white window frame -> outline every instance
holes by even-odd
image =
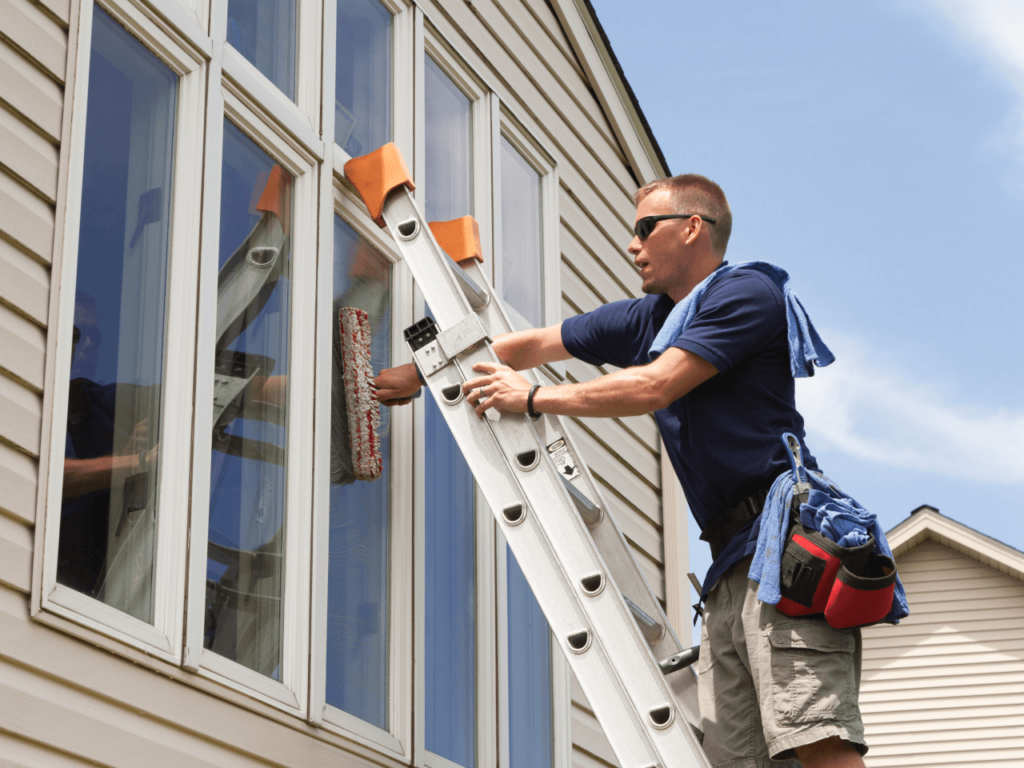
[[[493,280],[497,295],[503,295],[502,277],[501,200],[501,137],[505,138],[540,176],[541,186],[541,221],[542,251],[540,255],[543,273],[542,326],[555,325],[561,318],[560,268],[558,198],[559,191],[558,168],[554,153],[548,149],[516,119],[506,105],[502,104],[496,111],[493,150],[494,248],[495,252]],[[506,303],[505,308],[515,329],[520,330],[534,327],[520,313]],[[564,376],[564,366],[553,366]]]
[[[409,763],[412,744],[413,654],[413,522],[410,518],[413,507],[413,484],[404,481],[413,473],[413,416],[411,408],[392,408],[390,415],[391,449],[388,539],[389,565],[388,594],[388,729],[381,729],[326,703],[326,674],[330,504],[329,500],[330,438],[329,429],[316,430],[316,459],[314,475],[313,626],[311,668],[311,722],[399,760]],[[334,217],[338,216],[392,264],[392,366],[412,361],[401,332],[412,323],[412,278],[389,234],[373,223],[358,196],[338,180],[332,186],[332,205],[329,210],[331,229],[324,231],[333,235]],[[320,254],[317,393],[317,425],[331,423],[331,383],[333,318],[333,253]],[[320,239],[323,247],[333,242],[333,236]]]
[[[290,99],[236,49],[226,42],[228,10],[228,0],[211,0],[211,35],[215,44],[223,51],[223,74],[239,89],[272,111],[276,120],[282,123],[304,144],[311,146],[319,141],[320,129],[320,73],[323,38],[319,25],[322,15],[320,3],[326,0],[297,0],[295,82],[295,102]]]
[[[195,448],[193,452],[188,609],[184,666],[273,706],[305,717],[307,710],[311,557],[310,553],[313,445],[308,439],[313,430],[315,301],[316,271],[318,204],[318,158],[246,100],[228,79],[209,90],[203,230],[203,255],[200,278],[199,329],[215,328],[216,313],[224,118],[229,120],[293,176],[292,251],[288,379],[303,385],[287,387],[288,405],[285,516],[285,566],[281,679],[280,683],[203,648],[211,454],[206,436],[212,434],[212,409],[201,404],[213,402],[214,336],[201,331],[198,335],[194,419]]]
[[[43,460],[41,467],[40,519],[45,523],[41,586],[32,611],[47,610],[168,662],[180,662],[184,603],[187,492],[174,478],[189,476],[191,388],[193,374],[194,304],[198,267],[199,211],[206,67],[203,52],[191,47],[153,12],[119,0],[82,0],[72,87],[66,108],[72,110],[67,146],[67,178],[61,199],[65,213],[52,274],[53,286],[63,286],[50,314],[47,370]],[[150,625],[56,582],[64,455],[71,357],[71,345],[76,283],[85,154],[86,117],[94,8],[100,7],[179,77],[174,134],[174,159],[166,312],[158,497],[157,549],[154,570],[154,623]]]
[[[395,144],[408,162],[414,156],[414,67],[416,43],[417,10],[411,0],[377,0],[392,16],[392,71],[391,142]],[[336,45],[327,45],[323,52],[323,135],[333,148],[333,171],[343,177],[343,165],[352,158],[345,150],[334,142],[334,112],[336,77]],[[329,30],[325,38],[333,40],[337,17],[337,0],[322,0],[324,4],[324,29]],[[407,120],[399,119],[399,115],[406,115],[412,118]]]
[[[491,196],[492,116],[496,97],[417,8],[416,63],[416,145],[414,172],[421,209],[426,177],[425,96],[424,57],[429,56],[471,102],[472,165],[472,210],[480,230],[482,254],[487,265],[493,253]],[[495,630],[495,581],[494,544],[495,522],[478,487],[475,495],[476,627],[476,708],[475,737],[477,766],[494,765],[497,759],[497,690]],[[416,403],[415,519],[416,523],[416,658],[425,658],[425,463],[425,409],[421,403]],[[425,749],[425,667],[421,663],[416,671],[415,727],[417,748],[413,764],[427,768],[464,768],[456,763]],[[423,317],[425,310],[423,299],[417,290],[415,318]]]

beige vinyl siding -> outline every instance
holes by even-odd
[[[865,762],[872,768],[903,766],[1007,766],[1024,764],[1024,583],[933,541],[925,541],[897,560],[900,574],[908,593],[912,615],[897,627],[881,626],[864,629],[864,665],[861,700],[870,751]]]

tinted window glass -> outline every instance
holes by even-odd
[[[548,624],[512,552],[507,549],[508,667],[509,748],[511,768],[550,768],[553,762],[551,671],[551,644]]]
[[[336,92],[335,142],[353,157],[368,153],[391,140],[392,56],[392,18],[390,12],[376,0],[338,0],[337,13]]]
[[[391,265],[338,216],[334,221],[334,276],[331,470],[326,702],[383,729],[388,728],[388,625],[390,473],[389,407],[380,408],[380,426],[375,432],[382,461],[378,479],[357,478],[358,450],[372,447],[366,433],[353,432],[351,422],[358,414],[351,412],[346,387],[346,362],[351,361],[351,349],[343,349],[341,316],[354,308],[364,311],[369,340],[370,366],[374,374],[391,365]]]
[[[290,99],[295,100],[295,74],[297,43],[296,33],[297,5],[296,0],[229,0],[228,15],[227,41]]]
[[[204,647],[268,676],[280,680],[285,540],[285,482],[290,289],[292,177],[230,122],[225,121],[222,175],[217,321],[214,331],[215,365],[208,558]]]
[[[541,176],[512,145],[503,135],[501,139],[501,178],[502,298],[529,324],[535,327],[543,326],[542,236],[541,221]]]
[[[70,385],[57,572],[57,581],[148,623],[152,623],[161,406],[172,170],[177,77],[103,11],[95,8],[91,50]]]
[[[464,767],[475,765],[476,655],[474,479],[435,402],[429,396],[425,400],[426,457],[425,650],[426,749]],[[428,56],[425,71],[426,126],[426,176],[424,190],[428,220],[449,220],[471,213],[470,101]]]

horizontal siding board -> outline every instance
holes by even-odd
[[[49,202],[54,202],[56,197],[58,160],[59,154],[58,149],[33,131],[12,113],[5,109],[0,108],[0,166],[24,182]]]
[[[0,236],[12,242],[33,254],[48,264],[52,257],[54,226],[54,213],[53,208],[36,197],[28,189],[6,173],[0,173]]]
[[[660,488],[660,460],[650,447],[644,444],[614,419],[590,417],[573,418],[573,423],[603,445],[605,449],[620,459],[622,463],[654,488]]]
[[[612,156],[621,164],[626,165],[626,158],[600,103],[596,99],[584,73],[566,56],[551,55],[551,37],[547,28],[539,22],[525,5],[518,0],[495,0],[494,6],[500,10],[507,24],[514,29],[523,45],[528,46],[531,56],[513,53],[520,62],[523,69],[536,79],[537,67],[542,64],[599,133],[604,137],[610,151],[608,161],[613,163]],[[505,29],[494,28],[501,37]],[[556,93],[555,102],[559,98]]]
[[[657,426],[653,416],[647,414],[642,416],[622,417],[616,419],[620,424],[653,450],[657,450],[660,444]],[[565,361],[566,370],[573,381],[580,382],[591,381],[601,375],[600,371],[592,366],[575,359]]]
[[[585,75],[574,50],[548,0],[523,0],[523,4],[545,29],[550,40],[559,48],[563,55],[585,80]],[[590,89],[589,82],[585,86]]]
[[[0,239],[0,301],[26,316],[41,326],[45,326],[47,322],[49,299],[49,270],[37,261],[5,240]]]
[[[601,304],[624,299],[636,298],[635,293],[639,291],[638,278],[623,270],[619,273],[613,273],[603,261],[597,258],[588,245],[580,240],[575,232],[563,222],[560,228],[560,245],[563,260],[570,270],[574,271],[578,277],[594,295]]]
[[[600,759],[580,749],[573,748],[571,760],[573,768],[605,768],[608,766],[617,766],[617,763],[610,763]]]
[[[663,560],[663,548],[660,529],[634,510],[626,505],[614,494],[603,494],[608,509],[616,524],[628,540],[644,552],[646,556],[660,564]]]
[[[614,765],[618,764],[610,744],[594,715],[573,705],[571,709],[571,729],[574,743],[577,747],[598,758],[607,764]]]
[[[660,495],[658,491],[622,465],[620,461],[581,429],[574,429],[573,436],[581,452],[594,474],[598,475],[626,501],[653,522],[660,525]]]
[[[23,523],[12,519],[6,516],[0,515],[0,583],[26,593],[30,591],[31,585],[32,539],[31,529]]]
[[[40,444],[42,403],[40,398],[6,376],[0,374],[0,439],[34,456],[38,456]]]
[[[29,523],[34,522],[34,509],[36,498],[36,483],[20,474],[14,470],[0,463],[0,512]],[[0,445],[0,451],[9,450],[6,446]]]
[[[4,19],[0,30],[0,34],[28,56],[36,64],[59,82],[64,82],[67,53],[67,44],[65,31],[37,6],[27,0],[0,0],[0,18]]]
[[[42,9],[59,22],[66,29],[70,22],[70,0],[35,0],[41,9]]]
[[[309,725],[292,716],[252,702],[207,680],[163,664],[163,675],[28,618],[28,597],[0,587],[0,717],[5,729],[77,754],[87,740],[92,758],[100,764],[137,768],[141,766],[187,766],[200,765],[297,768],[343,765],[347,768],[397,767],[401,764]],[[8,710],[19,705],[7,703],[9,690],[32,707],[33,717],[8,718]],[[136,753],[120,747],[136,745],[136,739],[161,748]],[[225,696],[245,703],[236,706],[224,701]],[[115,746],[92,743],[101,736]],[[157,762],[148,762],[153,752]]]
[[[597,261],[608,271],[626,294],[633,296],[638,292],[642,281],[631,257],[625,249],[633,236],[630,230],[621,222],[610,222],[604,219],[600,225],[593,210],[584,209],[580,202],[571,194],[564,194],[559,196],[559,211],[563,226],[568,229],[579,242],[584,243]]]
[[[928,540],[900,556],[898,565],[913,613],[900,627],[873,627],[864,632],[864,667],[860,703],[871,751],[866,760],[868,766],[998,764],[1016,749],[1024,749],[1024,634],[1024,583],[980,565],[977,561]],[[950,759],[970,752],[972,761]]]
[[[0,42],[0,101],[19,114],[52,142],[57,144],[60,136],[63,92],[60,86],[37,69],[16,50],[4,42]]]
[[[38,392],[42,392],[46,341],[45,334],[39,327],[4,306],[0,305],[0,370],[28,385]]]

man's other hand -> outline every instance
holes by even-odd
[[[526,413],[528,396],[532,384],[509,366],[488,362],[474,364],[473,370],[487,375],[468,381],[462,385],[468,401],[474,406],[478,416],[483,416],[487,409],[495,408],[500,412]]]
[[[376,398],[382,403],[389,406],[403,405],[408,404],[421,387],[421,383],[414,364],[410,363],[393,368],[382,370],[374,380]]]

